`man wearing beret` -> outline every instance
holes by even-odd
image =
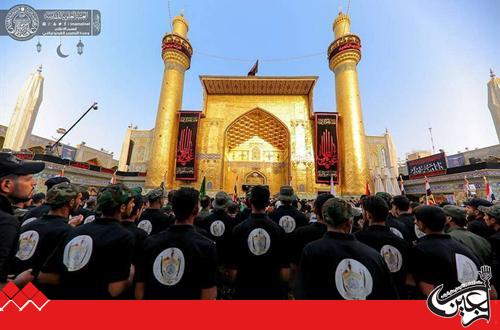
[[[489,264],[491,256],[491,247],[489,242],[484,238],[465,229],[467,223],[465,209],[454,205],[446,205],[442,208],[446,215],[446,224],[447,228],[446,233],[456,240],[470,248],[478,258],[481,264],[482,265]]]
[[[34,180],[33,175],[44,170],[45,164],[41,162],[31,162],[23,161],[18,159],[10,153],[0,153],[0,289],[7,283],[7,277],[11,272],[15,255],[17,253],[19,234],[19,221],[13,214],[12,204],[29,200],[36,185]]]
[[[131,266],[134,244],[134,236],[120,224],[122,218],[129,216],[134,206],[134,200],[131,191],[122,184],[113,184],[101,189],[97,199],[97,208],[102,217],[76,228],[70,232],[44,266],[38,278],[43,284],[59,284],[61,296],[56,298],[69,299],[107,299],[118,297],[131,285],[135,267]]]
[[[467,229],[472,232],[486,239],[494,234],[494,230],[488,227],[484,220],[484,214],[479,208],[480,206],[487,207],[491,207],[492,203],[484,199],[478,198],[474,198],[465,203],[467,215],[468,224],[467,225]]]
[[[353,214],[350,204],[340,198],[332,198],[325,202],[322,208],[323,217],[327,224],[328,230],[322,239],[309,243],[303,250],[296,281],[295,294],[296,299],[339,299],[354,300],[377,299],[396,299],[397,295],[391,279],[389,270],[382,256],[374,249],[358,241],[351,233]]]
[[[492,282],[496,288],[497,292],[500,290],[500,202],[490,207],[485,207],[479,206],[480,210],[484,213],[484,218],[485,222],[494,232],[494,234],[487,238],[490,243],[492,248],[492,257],[491,261],[493,276]]]
[[[50,209],[50,205],[49,205],[45,203],[32,209],[27,212],[24,216],[22,220],[23,225],[27,220],[29,224],[29,222],[39,218],[44,214],[48,213]],[[44,185],[46,186],[48,192],[54,185],[65,182],[70,182],[70,180],[66,177],[57,176],[49,179],[45,181]]]
[[[71,229],[79,224],[78,222],[68,222],[70,214],[76,210],[80,203],[82,194],[78,187],[67,182],[63,182],[54,186],[48,191],[46,203],[51,208],[48,214],[43,215],[38,219],[27,224],[21,227],[21,232],[19,240],[19,249],[16,255],[15,264],[15,273],[18,274],[26,270],[31,269],[32,276],[36,277],[45,262],[60,243],[71,230]]]
[[[476,280],[480,266],[479,260],[471,250],[466,246],[451,238],[451,236],[444,233],[444,229],[446,221],[446,214],[442,209],[436,206],[421,205],[414,209],[417,227],[425,234],[411,250],[411,268],[414,279],[420,291],[424,297],[427,297],[434,288],[443,284],[443,292],[451,290],[459,286],[464,283]]]
[[[139,219],[137,224],[139,228],[145,231],[148,235],[152,235],[164,230],[171,225],[173,219],[163,212],[162,212],[161,208],[163,207],[165,197],[164,194],[164,189],[158,188],[149,192],[146,196],[149,202],[149,207],[144,211]]]

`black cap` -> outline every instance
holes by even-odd
[[[0,153],[0,178],[9,175],[28,175],[38,173],[42,171],[45,167],[45,163],[41,162],[26,161],[16,158],[13,154],[9,153]]]
[[[60,176],[55,176],[57,177],[53,177],[45,181],[45,183],[44,183],[47,188],[47,190],[51,189],[54,185],[61,183],[66,182],[70,183],[70,180],[68,178]]]

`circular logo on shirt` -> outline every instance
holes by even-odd
[[[335,277],[336,288],[342,297],[347,300],[365,300],[368,295],[370,295],[373,289],[373,279],[368,269],[361,263],[354,259],[346,258],[341,261],[336,268]]]
[[[220,220],[217,220],[213,222],[212,223],[210,226],[210,231],[213,236],[218,237],[222,236],[223,235],[225,231],[225,227],[224,223]]]
[[[20,235],[19,240],[19,249],[16,255],[17,258],[24,261],[30,259],[33,255],[36,249],[39,239],[39,234],[33,230],[28,231],[24,232]]]
[[[143,220],[138,223],[137,227],[143,230],[149,235],[151,233],[152,229],[152,223],[148,220]]]
[[[279,219],[279,223],[280,227],[282,227],[286,233],[290,233],[294,231],[296,226],[296,223],[294,218],[290,216],[286,215],[284,216],[283,216]]]
[[[93,222],[95,219],[95,215],[92,215],[88,216],[84,219],[83,224],[85,224]]]
[[[397,272],[401,269],[403,261],[402,255],[398,249],[391,245],[385,245],[381,248],[380,253],[384,259],[391,273]]]
[[[250,232],[247,242],[250,250],[254,255],[259,256],[265,254],[269,250],[271,241],[270,237],[266,230],[260,228],[256,228]]]
[[[477,280],[478,270],[476,265],[471,259],[464,255],[456,253],[455,257],[457,269],[457,278],[460,283],[465,283]]]
[[[404,239],[403,235],[402,234],[397,228],[393,227],[389,227],[390,231],[397,236],[402,239]]]
[[[420,230],[416,224],[414,226],[414,231],[417,238],[419,239],[426,235],[425,233]]]
[[[66,266],[69,272],[81,270],[89,261],[92,254],[93,242],[91,237],[87,235],[81,235],[74,238],[68,242],[64,249],[63,260],[64,265]]]
[[[177,284],[181,279],[183,275],[185,267],[185,259],[181,249],[175,248],[168,248],[161,252],[156,258],[153,265],[153,272],[156,279],[162,284],[168,286],[172,286]]]
[[[32,217],[24,221],[21,225],[21,227],[22,227],[38,219],[36,218],[38,217]]]

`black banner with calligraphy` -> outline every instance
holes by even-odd
[[[199,117],[200,117],[200,112],[179,112],[179,123],[176,152],[175,180],[191,181],[196,181],[196,140]]]
[[[410,161],[407,162],[408,171],[410,179],[414,179],[421,178],[425,176],[433,176],[446,174],[447,167],[446,158],[444,153],[437,154]]]
[[[333,177],[333,182],[337,184],[339,183],[339,174],[338,139],[337,133],[338,121],[337,114],[331,113],[315,113],[315,157],[316,179],[316,183],[331,183],[331,177]]]

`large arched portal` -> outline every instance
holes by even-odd
[[[222,190],[227,191],[233,191],[236,182],[240,191],[242,185],[265,184],[269,186],[272,193],[278,192],[281,185],[289,184],[290,154],[290,135],[286,126],[274,116],[260,108],[256,108],[239,117],[227,127],[224,136],[224,161],[222,169],[223,183]]]

